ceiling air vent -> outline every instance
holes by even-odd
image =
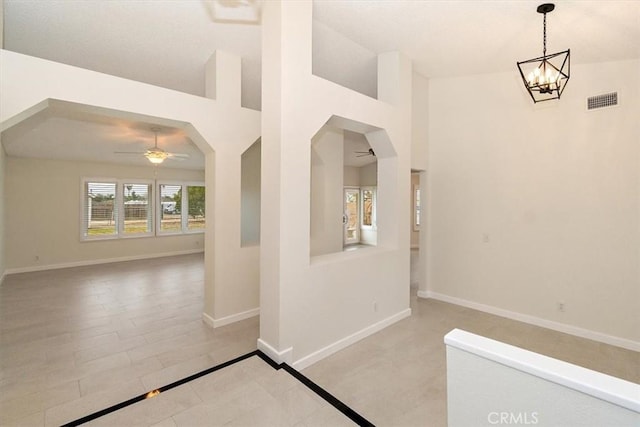
[[[589,97],[587,99],[587,111],[614,106],[618,105],[618,92],[612,92],[605,94]]]

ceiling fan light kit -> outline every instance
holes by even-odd
[[[144,155],[151,163],[156,164],[161,164],[168,156],[166,152],[160,151],[148,150]]]
[[[552,2],[539,5],[536,12],[543,14],[543,56],[537,58],[516,62],[523,82],[534,103],[556,99],[560,99],[570,77],[570,50],[568,50],[547,55],[546,44],[546,15],[554,10],[555,6]]]
[[[189,154],[184,154],[170,153],[158,147],[157,135],[160,129],[158,128],[153,128],[150,130],[154,132],[154,147],[149,149],[144,152],[116,152],[116,154],[133,154],[142,155],[148,159],[152,164],[157,165],[163,163],[167,159],[183,160],[189,157]]]

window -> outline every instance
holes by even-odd
[[[420,191],[420,185],[414,185],[413,193],[414,197],[414,212],[413,219],[414,217],[413,226],[414,231],[419,231],[420,229],[421,206]]]
[[[369,188],[366,187],[362,189],[362,224],[360,224],[364,227],[373,227],[375,223],[375,192],[374,188],[369,187]]]
[[[173,184],[159,184],[159,192],[161,200],[159,227],[159,231],[168,233],[175,232],[181,232],[182,230],[181,202],[178,194],[181,192],[182,186]]]
[[[359,225],[360,209],[360,190],[357,188],[344,188],[344,215],[343,219],[344,227],[344,232],[343,243],[346,245],[360,242],[360,229]]]
[[[153,181],[104,179],[82,179],[82,189],[81,240],[91,240],[140,237],[169,234],[204,232],[205,226],[205,186],[201,183],[174,183],[158,184],[157,189],[158,198],[154,195],[156,186]],[[157,217],[157,230],[153,223]]]
[[[117,230],[116,187],[116,182],[84,182],[83,189],[84,196],[82,222],[83,239],[117,236]]]
[[[143,235],[148,235],[153,233],[153,218],[151,206],[152,184],[143,184],[125,183],[122,185],[123,203],[123,234],[128,236]]]
[[[188,231],[205,230],[205,187],[203,186],[190,185],[186,187],[188,196],[187,203],[187,227]]]
[[[193,232],[203,232],[206,226],[205,219],[205,213],[206,193],[204,185],[200,183],[159,183],[159,190],[160,197],[158,234],[169,234]],[[185,193],[188,197],[182,197]]]

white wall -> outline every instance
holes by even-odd
[[[428,294],[464,304],[528,316],[528,320],[635,349],[640,348],[640,162],[640,60],[571,66],[571,78],[561,100],[533,105],[515,72],[429,80],[429,155],[427,204],[428,208]],[[585,111],[585,97],[618,90],[620,106],[589,112]],[[558,302],[564,303],[565,311],[558,311]]]
[[[229,53],[216,51],[206,65],[206,96],[215,100],[215,105],[224,111],[224,116],[217,113],[209,115],[213,122],[228,121],[224,123],[215,123],[225,128],[224,134],[220,135],[214,146],[215,153],[207,158],[207,187],[215,189],[216,201],[213,206],[215,222],[214,232],[208,233],[210,246],[206,246],[205,259],[206,276],[212,273],[214,286],[206,288],[204,321],[215,327],[221,326],[259,314],[259,259],[260,247],[256,245],[242,246],[242,156],[259,139],[259,114],[240,108],[242,95],[241,72],[241,58]],[[256,161],[254,152],[252,161]]]
[[[429,121],[429,80],[418,73],[414,72],[412,78],[413,89],[412,92],[412,132],[411,155],[411,166],[412,170],[426,170],[428,153],[427,150],[428,146],[427,142]]]
[[[344,181],[344,186],[359,187],[360,185],[360,168],[353,166],[345,166],[343,171]]]
[[[310,202],[310,256],[314,256],[343,251],[343,227],[342,222],[344,209],[343,194],[344,183],[343,176],[344,171],[343,130],[325,126],[311,139]],[[304,199],[298,199],[298,203],[305,204]]]
[[[311,75],[311,1],[269,1],[263,7],[263,36],[262,183],[263,187],[261,253],[261,315],[259,348],[278,361],[286,361],[301,368],[409,314],[409,238],[407,229],[409,188],[407,184],[410,171],[411,109],[411,63],[399,53],[381,54],[378,64],[378,101]],[[309,258],[310,212],[308,203],[299,203],[310,198],[310,140],[328,119],[345,118],[343,128],[363,133],[378,156],[378,247],[369,249]]]
[[[378,180],[377,171],[378,163],[374,162],[361,167],[360,168],[360,187],[370,186],[375,187],[378,185]]]
[[[104,241],[80,241],[80,204],[82,199],[81,178],[86,177],[101,177],[121,179],[204,181],[204,171],[183,170],[157,167],[138,167],[99,163],[8,157],[6,163],[6,191],[5,195],[6,225],[7,270],[20,271],[66,265],[105,261],[124,258],[138,258],[147,256],[197,251],[204,249],[204,234],[119,239]]]
[[[261,198],[260,183],[260,171],[261,145],[260,141],[257,141],[243,153],[241,159],[241,242],[241,246],[258,246],[260,242],[260,202]]]
[[[427,293],[427,268],[426,264],[427,258],[426,254],[428,245],[428,232],[425,223],[428,213],[428,206],[425,201],[428,197],[427,175],[428,157],[429,107],[429,80],[421,75],[414,72],[413,77],[412,106],[412,138],[411,161],[412,171],[416,172],[419,177],[421,188],[422,207],[421,212],[421,231],[416,235],[411,224],[411,247],[418,246],[417,265],[413,265],[415,274],[411,281],[419,286],[418,294],[423,295]],[[413,210],[413,194],[411,209]],[[411,221],[413,225],[413,211]]]
[[[0,49],[5,47],[4,46],[3,42],[4,28],[4,14],[3,9],[4,1],[0,1]]]
[[[4,187],[5,189],[6,163],[6,156],[0,137],[0,285],[1,285],[5,274],[6,264],[5,237],[5,205],[6,207]]]
[[[376,53],[360,45],[319,21],[313,19],[313,39],[322,39],[324,43],[313,43],[313,49],[312,62],[313,74],[351,89],[373,98],[377,98],[377,57]],[[343,64],[338,70],[327,65],[336,63]],[[340,46],[340,49],[334,49],[333,46]]]
[[[4,208],[5,204],[4,199],[4,193],[5,163],[5,154],[0,137],[0,284],[1,286],[5,273],[5,254],[4,243],[5,239],[4,234],[5,225],[4,218]],[[0,48],[3,48],[3,30],[4,24],[3,1],[0,1]]]
[[[448,425],[452,427],[506,425],[571,426],[607,426],[616,427],[640,425],[640,385],[623,380],[460,330],[453,330],[444,337],[447,347],[447,391]]]

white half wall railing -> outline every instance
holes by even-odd
[[[640,385],[467,332],[455,329],[445,336],[447,356],[448,421],[449,427],[512,425],[560,426],[640,426]]]

